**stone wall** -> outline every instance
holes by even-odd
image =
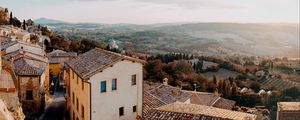
[[[8,110],[10,111],[15,120],[23,120],[25,119],[25,115],[23,113],[22,106],[20,102],[19,103],[18,95],[17,91],[15,92],[0,92],[0,97],[6,105]]]
[[[20,84],[19,91],[19,96],[20,100],[24,106],[25,105],[34,106],[35,109],[38,109],[39,107],[40,98],[38,97],[40,96],[39,93],[39,85],[40,87],[39,81],[40,83],[39,77],[32,77],[34,76],[28,77],[20,76],[18,77],[19,79],[19,86]],[[32,95],[33,99],[31,100],[26,99],[26,93],[28,90],[32,90]]]

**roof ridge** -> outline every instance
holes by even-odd
[[[228,112],[232,113],[236,115],[237,114],[243,114],[245,118],[246,117],[256,118],[256,115],[255,114],[251,114],[242,112],[236,111],[220,108],[215,107],[211,106],[195,104],[192,104],[177,102],[169,104],[156,108],[155,109],[157,110],[171,112],[179,113],[183,113],[196,115],[200,115],[209,116],[213,114],[207,114],[208,112],[207,113],[199,112],[200,111],[195,112],[191,111],[192,112],[184,111],[176,111],[168,109],[168,107],[172,106],[181,105],[179,106],[183,105],[185,107],[199,107],[203,108],[203,111],[220,110],[224,112]],[[224,114],[218,113],[217,115],[213,115],[213,117],[216,117],[225,118]]]
[[[183,90],[177,87],[176,87],[169,85],[166,86],[162,84],[161,84],[157,86],[153,88],[152,88],[149,90],[147,91],[153,91],[153,90],[163,86],[168,87],[175,88],[173,89],[178,89],[183,92],[185,92]]]
[[[157,86],[156,87],[149,90],[147,91],[151,91],[162,86],[162,84],[161,84]]]
[[[20,53],[22,50],[24,53],[24,54],[28,53],[42,57],[43,57],[45,56],[34,53],[33,52],[19,49],[8,53],[6,53],[6,55],[16,53]]]
[[[23,40],[17,40],[19,39],[15,40],[16,42],[21,44],[31,46],[37,48],[42,48],[42,46],[35,44],[30,43],[22,41]]]
[[[217,97],[219,98],[215,99],[215,102],[214,100],[210,106],[212,106],[218,101],[222,98],[221,97]]]
[[[95,47],[94,49],[98,50],[112,54],[117,55],[122,57],[122,54],[116,53],[111,51],[105,50],[101,48]]]
[[[195,94],[197,99],[200,101],[201,101],[200,98],[201,97],[197,94]]]
[[[107,50],[100,48],[96,47],[95,49],[103,51],[108,53],[122,57],[123,59],[132,60],[139,62],[140,62],[144,63],[145,61],[138,58],[133,57],[118,53]]]
[[[213,95],[213,93],[206,92],[192,91],[187,90],[183,90],[181,91],[186,92],[193,93],[200,94]]]
[[[17,58],[13,60],[23,59],[27,59],[36,61],[40,62],[47,63],[46,61],[40,60],[27,55],[25,55],[18,57],[14,56],[13,58]]]
[[[114,65],[114,64],[123,60],[129,60],[127,61],[137,62],[142,64],[144,63],[139,60],[137,60],[131,59],[120,54],[109,51],[97,47],[95,48],[77,56],[77,57],[66,63],[83,79],[87,79],[92,76],[106,69],[110,66]]]

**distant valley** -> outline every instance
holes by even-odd
[[[48,26],[59,34],[67,37],[70,39],[84,38],[108,43],[112,38],[116,41],[120,48],[129,49],[148,54],[152,54],[174,52],[178,52],[191,53],[197,55],[204,55],[208,56],[215,55],[231,55],[235,54],[250,55],[286,57],[299,57],[299,24],[253,24],[225,23],[172,23],[144,25],[126,24],[107,24],[85,23],[71,23],[43,18],[35,21],[38,24],[43,24]]]

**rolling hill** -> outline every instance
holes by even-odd
[[[111,39],[116,40],[120,47],[135,50],[139,52],[154,54],[156,53],[179,52],[186,52],[201,55],[215,55],[224,54],[228,55],[235,54],[251,55],[272,56],[276,56],[299,57],[299,24],[259,24],[251,23],[247,24],[233,23],[183,23],[142,25],[126,24],[106,24],[84,23],[70,23],[60,22],[56,23],[50,21],[47,25],[53,28],[57,33],[69,37],[70,39],[83,38],[95,40],[103,42],[107,42]]]

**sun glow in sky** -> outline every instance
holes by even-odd
[[[299,0],[0,0],[0,5],[7,8],[12,11],[14,15],[21,19],[30,19],[28,18],[36,19],[42,17],[71,22],[83,22],[106,23],[122,23],[145,24],[160,23],[183,22],[228,22],[251,23],[262,22],[266,23],[270,22],[275,23],[299,23]]]

